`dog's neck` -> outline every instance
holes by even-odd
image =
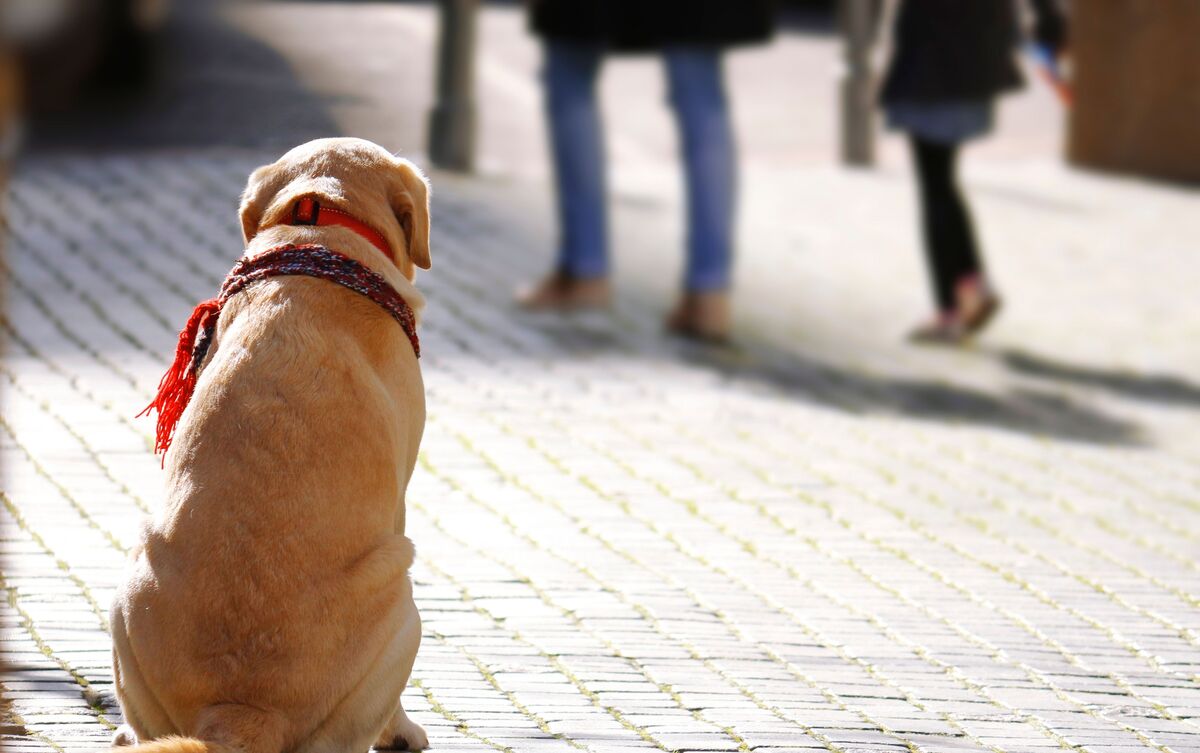
[[[391,248],[384,236],[378,231],[349,213],[330,207],[323,207],[316,198],[310,196],[298,199],[294,205],[289,225],[322,226],[340,226],[351,230],[369,242],[390,260],[395,259]]]
[[[291,211],[285,210],[282,217],[262,227],[249,243],[244,254],[245,258],[252,258],[273,248],[287,244],[322,244],[348,255],[384,277],[402,296],[412,309],[419,322],[424,306],[424,298],[410,278],[398,267],[387,242],[377,231],[345,212],[324,206],[314,213],[319,222],[306,221],[293,222],[299,208],[302,221],[306,219],[302,206],[305,198],[292,200]],[[355,226],[337,220],[351,218],[359,224]],[[367,244],[347,242],[356,235]],[[334,236],[345,231],[355,234],[346,233],[340,240]]]

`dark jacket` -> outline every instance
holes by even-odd
[[[673,45],[726,46],[765,41],[771,36],[774,26],[774,0],[529,0],[530,26],[537,35],[550,38],[600,44],[616,51],[650,51]]]
[[[1016,0],[902,0],[896,20],[893,57],[885,78],[882,97],[885,104],[900,101],[925,103],[989,99],[1024,83],[1014,55],[1021,38]],[[1033,0],[1037,20],[1035,38],[1057,50],[1065,43],[1065,25],[1054,0]]]

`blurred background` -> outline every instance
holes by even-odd
[[[413,571],[426,632],[410,704],[439,750],[844,750],[1200,750],[1200,429],[1200,256],[1200,47],[1200,5],[1191,0],[970,1],[1014,26],[983,23],[977,42],[951,30],[968,0],[653,3],[675,34],[728,12],[737,42],[697,62],[692,73],[719,59],[719,90],[700,115],[675,115],[684,85],[658,43],[633,51],[573,38],[563,58],[584,71],[561,91],[584,110],[594,103],[603,158],[584,163],[587,191],[567,191],[547,109],[549,32],[530,27],[541,2],[293,0],[0,0],[0,182],[4,183],[0,486],[6,603],[0,605],[0,657],[6,664],[0,738],[11,750],[96,750],[119,720],[108,657],[106,609],[142,516],[154,510],[162,484],[148,420],[131,418],[151,397],[193,304],[211,295],[242,249],[235,208],[248,172],[307,139],[343,134],[371,139],[424,167],[433,185],[433,268],[417,280],[430,302],[421,330],[430,419],[408,513],[421,560]],[[578,292],[565,204],[590,191],[603,213],[602,276],[607,307],[518,306],[515,291],[543,284],[541,301]],[[694,287],[696,226],[726,238],[727,275],[713,287]],[[607,24],[637,2],[577,0],[558,22]],[[934,270],[967,242],[987,267],[949,273],[943,302]],[[907,95],[882,102],[904,50],[936,53],[907,64]],[[993,52],[991,72],[936,61]],[[993,319],[974,321],[993,293],[1004,304]],[[766,32],[739,31],[754,6]],[[680,313],[701,331],[667,334]],[[692,141],[689,122],[719,132]]]
[[[5,0],[4,148],[33,157],[129,154],[235,156],[253,163],[312,137],[346,133],[372,139],[434,171],[441,180],[505,217],[521,254],[497,285],[512,291],[560,263],[563,236],[541,74],[546,33],[531,31],[533,7],[515,2],[189,2],[93,0],[78,3]],[[1191,129],[1200,109],[1199,67],[1186,40],[1198,21],[1191,3],[1012,3],[1023,39],[1000,40],[1025,86],[995,88],[995,117],[981,138],[965,139],[958,171],[964,204],[991,282],[1004,296],[1004,311],[977,350],[993,356],[970,361],[1005,379],[1014,363],[1026,368],[1018,377],[1090,373],[1093,381],[1117,381],[1141,373],[1187,379],[1196,322],[1177,302],[1188,299],[1196,271],[1189,263],[1200,146]],[[958,356],[915,351],[904,339],[931,308],[928,228],[906,132],[887,128],[879,91],[896,48],[898,2],[794,0],[775,4],[768,34],[724,51],[722,78],[734,145],[736,211],[731,211],[732,299],[740,357],[757,346],[788,375],[806,363],[925,376]],[[677,297],[689,234],[680,132],[673,116],[662,55],[646,48],[607,55],[598,81],[614,294],[651,307],[651,327]],[[1044,7],[1057,8],[1065,25],[1050,64],[1035,44]],[[467,217],[439,214],[439,227],[467,226]],[[233,227],[232,211],[210,218],[222,228]]]

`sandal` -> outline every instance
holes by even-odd
[[[981,275],[975,274],[960,280],[956,287],[957,316],[967,335],[975,334],[984,328],[999,310],[1002,304],[1001,299]]]
[[[957,311],[952,310],[938,314],[935,318],[916,327],[908,334],[908,340],[915,343],[942,345],[960,345],[965,341],[969,333]]]
[[[609,306],[611,295],[610,284],[606,277],[588,278],[576,278],[560,268],[531,287],[517,294],[516,299],[517,306],[531,311],[552,310],[564,311],[593,308],[604,308]]]
[[[719,343],[728,341],[731,328],[730,296],[727,291],[686,292],[668,315],[665,323],[668,331],[679,336],[707,342]]]

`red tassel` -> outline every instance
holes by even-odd
[[[138,416],[143,416],[154,410],[158,412],[154,452],[165,454],[171,443],[177,423],[191,398],[197,381],[199,364],[196,349],[200,337],[208,337],[220,311],[220,300],[215,298],[201,302],[196,306],[179,336],[174,361],[160,381],[156,397]]]

